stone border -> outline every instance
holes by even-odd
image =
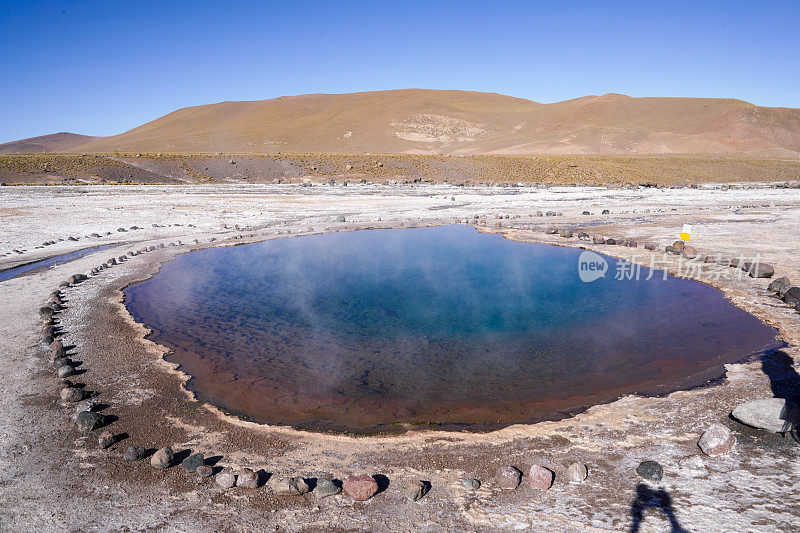
[[[381,491],[382,476],[365,474],[351,476],[342,481],[330,478],[274,477],[265,472],[235,467],[220,468],[208,465],[203,454],[195,453],[181,461],[185,471],[205,478],[215,474],[216,484],[224,489],[238,487],[253,489],[266,485],[275,495],[300,495],[315,491],[318,497],[328,497],[344,490],[354,501],[365,501]],[[98,412],[93,399],[98,393],[68,379],[77,374],[77,366],[58,337],[65,333],[58,317],[64,308],[63,290],[78,286],[89,278],[84,274],[75,274],[62,282],[39,311],[43,319],[40,343],[48,348],[52,363],[63,386],[60,392],[61,401],[77,405],[76,426],[88,433],[104,428],[114,416]],[[195,395],[184,386],[190,377],[162,358],[168,349],[144,338],[149,332],[145,326],[136,322],[123,304],[123,293],[121,288],[116,290],[120,300],[115,302],[128,324],[135,329],[137,338],[143,342],[148,352],[157,353],[165,369],[178,376],[181,382],[180,388],[193,400]],[[712,424],[699,439],[698,446],[707,455],[712,456],[729,453],[735,443],[735,438],[729,429],[719,424]],[[204,404],[205,408],[227,422],[266,432],[281,432],[296,436],[306,436],[310,433],[285,426],[273,426],[242,421],[226,415],[212,405]],[[528,475],[529,484],[536,490],[549,490],[556,474],[545,466],[533,464]],[[511,464],[498,469],[494,482],[500,489],[515,489],[521,484],[522,472]],[[163,243],[157,246],[152,245],[109,260],[91,270],[89,276],[99,276],[103,271],[143,254],[167,247]],[[729,259],[725,266],[743,269],[750,277],[769,278],[775,273],[771,265],[755,262],[740,264]],[[166,469],[176,465],[176,456],[170,446],[163,446],[149,456],[153,468]],[[653,483],[661,481],[662,466],[652,461],[643,461],[637,469],[640,477]],[[430,482],[416,479],[407,488],[407,499],[412,502],[424,497],[430,489]],[[590,475],[585,464],[573,463],[566,472],[569,483],[581,483]],[[787,299],[800,292],[800,287],[791,287],[788,279],[779,277],[780,284],[770,283],[770,289]],[[693,260],[698,255],[679,241],[665,248],[667,252]],[[121,459],[127,461],[138,461],[148,457],[146,449],[131,445]],[[118,436],[106,429],[98,435],[98,445],[105,450],[116,442]],[[361,439],[400,441],[404,436],[357,437],[324,435],[328,440]],[[410,433],[409,437],[453,436],[453,432],[417,430]],[[566,239],[574,238],[570,229],[547,228],[546,234],[557,234]],[[479,479],[463,479],[461,484],[475,491],[482,485]],[[693,456],[686,464],[696,469],[703,468],[702,458]],[[595,236],[592,240],[594,244],[616,244],[616,240]],[[631,248],[638,247],[636,242],[623,240],[619,245]],[[580,231],[578,239],[585,242],[590,240],[589,234]],[[647,243],[644,248],[651,252],[659,250],[655,244]],[[717,284],[718,288],[729,296],[726,284]],[[185,244],[179,241],[169,243],[170,248]],[[245,239],[242,235],[234,235],[233,240]],[[480,231],[492,231],[488,228],[476,227]],[[560,243],[536,241],[551,245]],[[514,238],[501,232],[505,238]],[[212,238],[209,245],[217,240]]]

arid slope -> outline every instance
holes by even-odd
[[[800,159],[800,109],[768,108],[733,99],[667,98],[634,98],[617,94],[590,96],[549,104],[489,93],[411,89],[333,95],[315,94],[248,102],[225,102],[181,109],[119,135],[94,138],[69,146],[52,145],[48,151],[96,152],[121,152],[358,153],[478,154],[693,154]],[[16,152],[43,151],[29,149],[23,143]]]
[[[46,135],[0,144],[0,154],[39,153],[57,152],[68,151],[78,146],[83,145],[95,139],[95,137],[64,132]]]

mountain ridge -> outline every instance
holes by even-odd
[[[692,154],[800,159],[800,108],[762,107],[734,98],[633,97],[617,93],[590,95],[553,103],[542,103],[500,94],[453,90],[401,89],[338,94],[316,93],[250,101],[229,101],[181,108],[118,135],[106,137],[90,137],[63,133],[0,144],[0,153],[47,152],[130,152],[349,153],[545,155],[612,154]]]

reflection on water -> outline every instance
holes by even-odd
[[[632,392],[653,394],[700,384],[721,374],[721,365],[775,343],[775,331],[726,301],[719,291],[699,283],[656,275],[650,281],[614,281],[615,260],[608,259],[611,274],[592,283],[581,283],[577,270],[579,250],[511,241],[462,226],[366,231],[280,239],[261,243],[191,252],[165,265],[153,279],[125,289],[127,305],[136,318],[153,329],[152,339],[175,350],[172,359],[193,376],[189,386],[200,398],[259,422],[358,432],[399,430],[412,426],[482,429],[547,418]]]

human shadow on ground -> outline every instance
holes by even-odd
[[[795,368],[793,359],[785,351],[779,350],[762,356],[761,361],[762,370],[770,380],[770,386],[774,397],[786,400],[787,407],[781,415],[781,419],[785,420],[792,436],[796,441],[800,442],[800,434],[797,428],[800,424],[800,410],[797,406],[800,402],[800,375]]]
[[[793,360],[784,350],[780,350],[763,355],[761,359],[762,369],[769,379],[772,392],[775,397],[793,401],[800,399],[800,375],[795,369]]]
[[[644,484],[639,483],[636,488],[636,496],[631,505],[631,513],[632,523],[630,533],[639,533],[647,509],[659,509],[666,517],[670,523],[670,533],[690,533],[680,525],[676,517],[672,504],[672,500],[668,492],[662,489],[654,490]]]

